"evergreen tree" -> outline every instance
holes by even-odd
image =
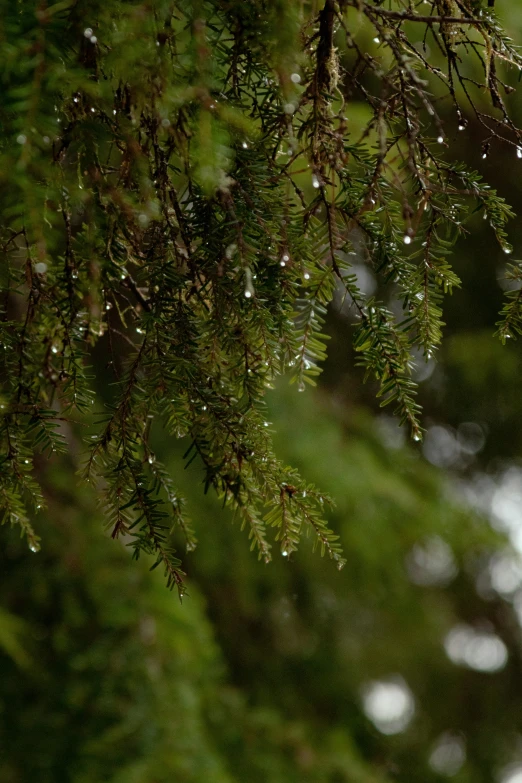
[[[1,197],[2,285],[1,503],[4,521],[20,527],[34,552],[40,544],[31,519],[45,503],[34,473],[37,454],[77,450],[77,437],[89,426],[83,478],[102,491],[111,536],[129,539],[135,557],[147,552],[165,570],[168,584],[183,593],[183,573],[172,543],[172,528],[183,531],[189,551],[196,543],[176,482],[156,457],[151,439],[155,420],[174,437],[189,436],[186,464],[197,458],[204,467],[204,491],[212,487],[236,511],[261,559],[271,560],[270,526],[284,556],[293,553],[305,528],[340,569],[345,563],[338,540],[322,514],[327,498],[274,456],[264,402],[265,391],[279,374],[288,372],[300,391],[314,382],[325,354],[324,316],[336,290],[349,302],[357,321],[352,340],[366,375],[377,380],[382,404],[392,403],[416,441],[423,435],[411,372],[413,348],[430,357],[441,341],[443,296],[460,284],[447,259],[471,209],[481,209],[506,253],[511,252],[504,225],[513,212],[479,174],[452,160],[446,149],[453,130],[464,132],[472,114],[483,130],[483,157],[500,142],[522,156],[522,137],[505,107],[522,62],[491,7],[480,0],[438,0],[429,4],[351,0],[317,2],[211,0],[138,2],[66,0],[56,3],[3,0],[2,9]],[[361,291],[349,262],[361,255],[401,304],[400,316]],[[520,293],[510,292],[497,331],[503,341],[521,331]],[[353,122],[350,106],[363,101],[365,121]],[[452,107],[452,125],[442,119],[444,101]],[[514,264],[510,273],[517,282],[521,270]]]
[[[146,562],[131,563],[122,544],[100,537],[101,518],[89,489],[72,487],[67,466],[47,470],[43,478],[49,500],[42,522],[46,543],[38,557],[31,554],[14,529],[6,531],[0,557],[0,776],[1,783],[89,783],[100,780],[115,783],[198,783],[206,779],[216,783],[403,783],[442,783],[450,772],[455,783],[492,783],[503,769],[520,761],[520,630],[510,602],[514,596],[521,607],[522,589],[513,583],[513,571],[504,567],[513,595],[496,592],[488,577],[490,564],[496,573],[510,555],[503,537],[480,516],[455,501],[442,477],[410,448],[385,448],[372,416],[354,407],[342,413],[318,394],[297,395],[285,384],[267,396],[278,451],[340,499],[333,520],[350,563],[339,573],[315,555],[307,540],[289,562],[280,556],[268,567],[256,560],[213,494],[200,493],[195,464],[179,478],[192,508],[210,524],[202,525],[198,551],[187,555],[190,595],[181,607],[165,589],[160,572],[147,573]],[[410,697],[405,716],[387,700],[377,726],[367,711],[366,694],[370,688],[394,686]],[[444,650],[449,635],[474,628],[478,648],[470,664],[450,660]],[[175,466],[184,446],[165,437],[158,448],[169,468]]]

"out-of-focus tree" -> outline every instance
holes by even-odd
[[[517,723],[522,697],[519,686],[520,635],[515,612],[498,588],[499,567],[507,567],[509,545],[485,520],[454,500],[435,470],[406,448],[383,444],[383,430],[363,411],[329,411],[321,399],[279,392],[271,397],[271,419],[279,432],[277,448],[340,499],[332,523],[339,529],[348,564],[340,574],[314,555],[311,542],[290,558],[279,556],[269,566],[252,558],[227,509],[220,509],[209,494],[203,504],[199,484],[203,473],[194,463],[179,481],[205,524],[197,551],[186,557],[191,578],[189,594],[181,607],[165,589],[160,575],[128,562],[123,548],[100,536],[101,520],[87,494],[71,489],[64,466],[44,478],[50,496],[44,524],[50,541],[35,557],[12,532],[2,557],[2,640],[0,692],[1,712],[2,779],[14,783],[29,780],[168,781],[175,775],[186,781],[291,781],[378,783],[395,780],[442,781],[450,772],[459,781],[488,781],[518,757]],[[165,453],[166,464],[173,465],[181,455]],[[171,447],[159,438],[158,451]]]

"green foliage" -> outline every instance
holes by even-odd
[[[441,783],[445,778],[428,764],[434,744],[448,730],[464,738],[467,757],[454,779],[457,783],[488,781],[517,755],[521,698],[517,688],[519,636],[513,609],[498,595],[477,595],[475,588],[494,558],[505,553],[506,541],[482,518],[452,500],[446,482],[410,448],[386,450],[371,416],[358,409],[341,414],[316,394],[297,396],[284,385],[267,399],[279,451],[340,499],[332,518],[350,562],[340,573],[315,558],[311,540],[287,557],[277,556],[269,569],[251,556],[229,509],[220,509],[216,497],[200,493],[194,464],[179,479],[199,517],[210,521],[201,528],[199,551],[186,556],[191,588],[182,608],[166,590],[159,572],[148,572],[145,562],[129,563],[123,545],[99,534],[102,518],[88,489],[71,487],[65,459],[44,475],[50,506],[43,516],[47,546],[35,557],[11,530],[0,554],[0,777],[3,783],[42,782],[169,783],[173,778],[192,783],[207,779],[217,783],[375,783]],[[510,651],[506,669],[495,673],[474,671],[454,665],[444,653],[444,636],[458,623],[493,629]],[[364,687],[400,674],[414,695],[415,713],[406,731],[389,736],[378,731],[363,710]],[[433,541],[445,542],[453,567],[437,582],[413,583],[409,567],[413,553]],[[172,470],[178,463],[167,435],[157,445]]]
[[[64,471],[47,483],[61,496],[59,504],[49,503],[53,523],[28,586],[26,557],[33,557],[11,534],[2,555],[2,602],[8,609],[0,612],[0,665],[2,670],[0,704],[0,778],[7,783],[37,779],[44,783],[58,780],[85,783],[92,780],[129,781],[166,781],[175,776],[194,783],[206,777],[220,783],[231,783],[225,764],[213,747],[213,729],[206,716],[207,710],[226,710],[222,659],[204,615],[204,606],[196,594],[192,595],[190,613],[171,600],[161,580],[150,578],[146,569],[126,570],[127,557],[121,548],[108,545],[95,529],[101,523],[87,495],[69,494]],[[66,497],[75,508],[62,505]]]
[[[504,345],[506,340],[522,333],[522,267],[519,261],[518,263],[509,265],[505,278],[511,288],[506,295],[507,300],[502,311],[502,319],[497,323],[498,329],[497,333]]]
[[[442,339],[442,297],[460,284],[447,259],[472,204],[484,210],[501,245],[508,252],[504,223],[512,214],[502,199],[473,172],[446,160],[447,135],[438,111],[442,100],[451,105],[462,130],[467,123],[465,103],[485,127],[484,156],[497,141],[520,149],[521,137],[501,97],[522,61],[491,10],[476,3],[436,1],[424,16],[402,0],[384,6],[365,0],[278,3],[156,0],[152,3],[70,0],[49,5],[6,0],[1,4],[3,49],[0,232],[3,253],[1,342],[3,394],[0,491],[5,522],[19,524],[33,550],[39,543],[30,521],[43,500],[32,475],[35,451],[57,452],[74,442],[82,424],[92,424],[91,410],[99,413],[83,475],[102,496],[112,536],[124,535],[136,558],[147,553],[183,595],[183,570],[172,544],[172,529],[184,529],[189,550],[196,544],[175,484],[155,457],[149,435],[155,420],[173,437],[190,436],[187,463],[197,458],[203,466],[205,491],[210,487],[238,514],[262,560],[271,559],[270,527],[283,552],[294,552],[304,529],[340,568],[344,562],[337,538],[323,520],[324,496],[274,456],[263,397],[279,374],[289,371],[301,390],[315,379],[325,355],[324,315],[336,290],[348,300],[358,321],[353,341],[367,376],[377,380],[383,404],[393,403],[416,440],[423,436],[411,367],[414,348],[431,357]],[[354,252],[370,265],[397,301],[403,316],[361,292],[349,264]],[[350,130],[350,100],[365,101],[369,119],[360,133]],[[419,26],[439,53],[432,63],[412,41]],[[493,113],[482,112],[482,85],[490,98]],[[483,85],[474,76],[474,60],[482,70]],[[511,296],[507,319],[517,317]],[[92,405],[100,392],[103,411]]]

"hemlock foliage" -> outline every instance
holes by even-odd
[[[155,456],[149,435],[155,419],[174,437],[190,436],[186,460],[203,464],[205,491],[212,487],[238,515],[261,559],[270,561],[273,535],[284,555],[293,553],[304,529],[341,569],[344,561],[338,539],[323,519],[327,498],[274,456],[263,399],[277,375],[288,372],[300,391],[314,383],[327,346],[323,326],[327,306],[337,290],[350,303],[357,321],[352,338],[366,376],[377,380],[383,405],[391,403],[416,440],[423,435],[411,372],[414,348],[430,358],[441,340],[443,296],[460,284],[448,258],[471,210],[481,209],[504,250],[511,252],[504,226],[512,211],[479,174],[450,159],[448,139],[455,130],[464,133],[471,112],[484,130],[483,156],[497,143],[510,144],[522,156],[522,136],[510,119],[505,101],[522,60],[489,6],[479,0],[440,0],[430,3],[354,0],[239,2],[222,0],[134,2],[65,0],[48,6],[39,2],[3,0],[2,9],[1,195],[2,297],[1,503],[4,521],[21,528],[34,552],[40,544],[31,519],[45,501],[33,476],[37,454],[77,450],[75,437],[89,424],[83,478],[103,491],[107,522],[114,537],[125,536],[136,558],[149,553],[183,595],[183,570],[171,542],[172,526],[181,528],[190,551],[197,543],[174,479]],[[395,295],[400,315],[360,291],[349,261],[357,252]],[[521,331],[521,298],[512,290],[497,329],[502,341]],[[454,127],[446,127],[438,113],[442,102],[453,106]],[[111,384],[111,401],[97,410],[95,392]],[[364,102],[364,123],[351,122],[351,103]]]

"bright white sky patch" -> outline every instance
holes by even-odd
[[[432,769],[440,774],[445,775],[449,777],[455,775],[460,770],[466,759],[466,752],[464,740],[459,736],[449,732],[445,732],[438,739],[429,758],[429,764]]]
[[[398,676],[386,680],[369,682],[363,689],[363,708],[365,713],[381,733],[388,735],[400,733],[406,729],[414,714],[415,708],[413,695],[402,677]]]
[[[508,532],[514,546],[522,553],[522,472],[519,468],[513,467],[508,469],[500,479],[498,487],[492,496],[491,509],[494,523]]]
[[[503,773],[500,778],[500,783],[522,783],[522,765],[511,765],[505,769]]]
[[[520,557],[508,552],[499,552],[491,560],[489,566],[489,573],[492,586],[496,592],[506,597],[508,597],[515,593],[522,583],[522,563]]]
[[[505,666],[508,658],[508,652],[504,643],[496,634],[486,631],[479,631],[463,624],[454,627],[447,635],[444,641],[445,651],[452,662],[478,671],[491,673],[499,671]]]
[[[427,460],[438,467],[444,468],[452,466],[458,461],[460,454],[460,447],[456,437],[450,429],[436,425],[427,430],[423,446],[423,454]]]
[[[448,544],[438,536],[432,536],[422,544],[416,544],[406,558],[406,566],[410,580],[415,584],[428,586],[433,585],[443,586],[449,583],[456,575],[458,571],[452,551]]]

